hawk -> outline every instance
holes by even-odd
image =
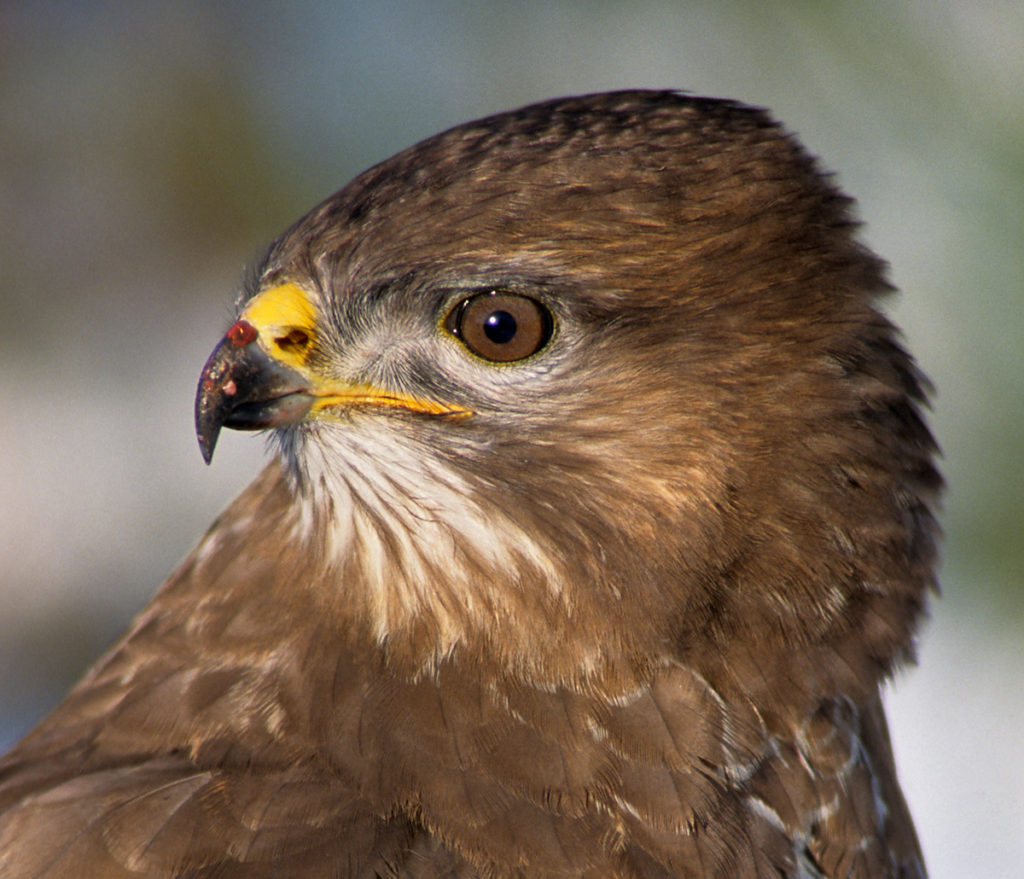
[[[896,664],[910,659],[913,635],[935,577],[936,449],[921,414],[928,386],[876,304],[888,288],[880,261],[855,240],[849,202],[795,140],[761,109],[673,92],[633,91],[559,99],[470,123],[433,137],[368,170],[273,242],[201,375],[195,412],[200,448],[209,461],[221,427],[268,430],[278,454],[221,516],[117,644],[0,765],[0,874],[8,879],[71,877],[376,877],[664,879],[671,877],[923,877],[923,862],[895,771],[879,690]]]

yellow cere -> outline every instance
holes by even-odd
[[[263,348],[277,359],[293,367],[303,366],[309,349],[315,340],[317,317],[316,307],[306,292],[295,283],[286,283],[268,289],[258,294],[250,301],[241,314],[241,319],[249,322],[259,333],[259,341]],[[305,344],[295,344],[295,338],[304,335],[306,339]]]

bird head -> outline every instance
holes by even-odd
[[[423,142],[371,169],[309,213],[272,245],[200,380],[196,411],[201,450],[209,461],[221,427],[271,430],[288,470],[298,523],[290,533],[331,572],[317,587],[327,604],[348,607],[379,641],[436,658],[471,643],[502,664],[554,682],[618,670],[627,678],[669,652],[701,652],[738,666],[759,661],[736,651],[773,646],[806,664],[828,645],[873,681],[903,652],[932,572],[933,444],[918,415],[922,381],[874,302],[887,288],[879,261],[854,240],[847,201],[793,140],[759,109],[666,92],[629,92],[554,101],[462,126]]]

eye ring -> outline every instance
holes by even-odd
[[[507,363],[522,360],[540,351],[550,339],[553,329],[553,322],[550,312],[535,299],[518,293],[494,290],[475,294],[459,302],[445,318],[445,328],[472,353],[490,362]]]

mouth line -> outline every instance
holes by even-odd
[[[336,406],[347,409],[376,407],[403,411],[431,418],[460,418],[474,415],[473,411],[461,406],[399,394],[383,394],[378,392],[357,390],[346,391],[328,390],[316,392],[303,388],[260,400],[241,401],[228,412],[223,422],[223,426],[237,430],[259,430],[290,425],[302,420],[312,413],[329,416],[329,409]]]
[[[421,415],[432,416],[464,417],[474,414],[471,410],[461,406],[399,393],[382,393],[377,390],[354,388],[341,391],[330,389],[312,392],[306,391],[312,397],[311,409],[318,412],[332,406],[357,407],[379,407],[389,409],[399,409]]]

